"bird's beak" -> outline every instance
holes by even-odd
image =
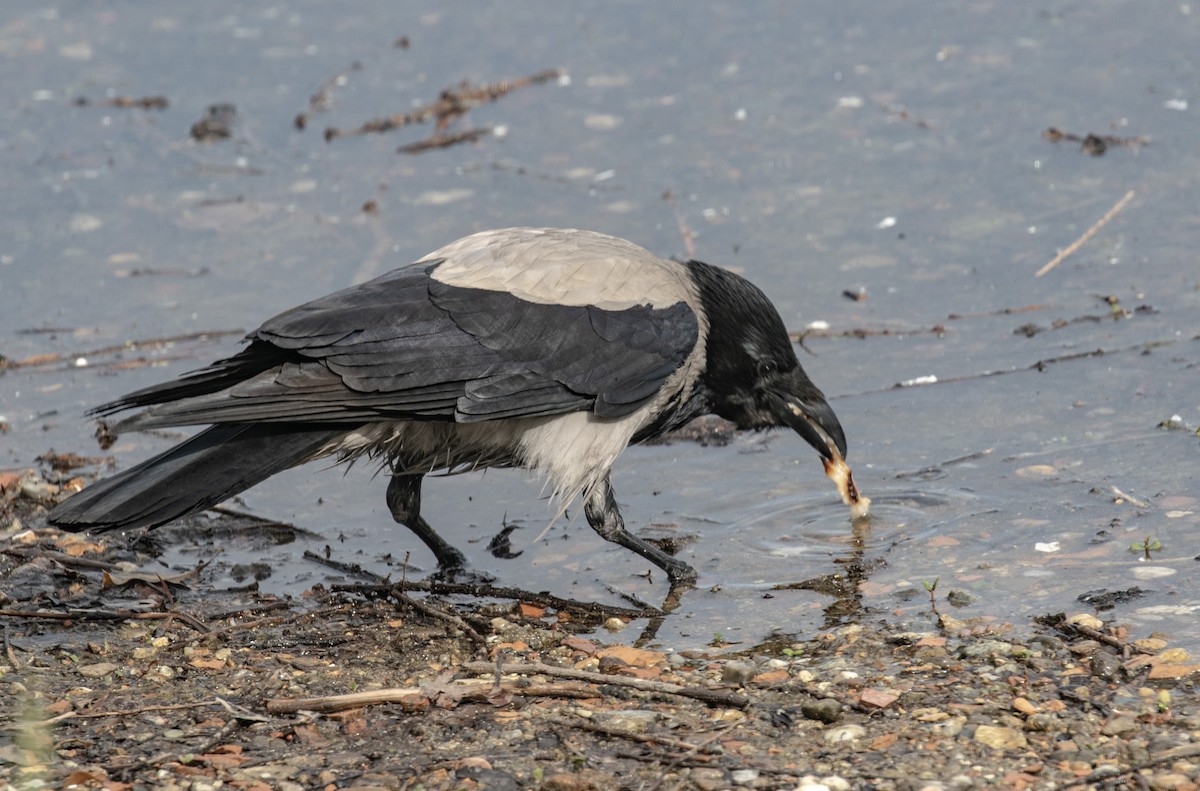
[[[837,416],[821,394],[809,383],[809,388],[813,391],[801,397],[784,393],[771,393],[772,410],[781,424],[791,427],[827,460],[831,461],[846,457],[847,448],[845,436]]]

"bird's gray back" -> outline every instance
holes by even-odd
[[[632,242],[604,234],[583,230],[548,228],[510,228],[477,233],[455,241],[424,257],[421,262],[443,261],[432,274],[434,279],[447,285],[506,292],[529,302],[578,306],[589,305],[609,310],[622,310],[639,304],[659,308],[685,302],[695,310],[699,299],[683,265],[660,258]]]

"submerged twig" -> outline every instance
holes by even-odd
[[[436,122],[438,128],[443,129],[452,121],[462,116],[470,109],[496,100],[517,89],[558,79],[563,73],[557,69],[551,69],[522,78],[475,86],[466,81],[453,88],[444,89],[438,99],[410,112],[367,121],[356,129],[346,131],[330,127],[324,133],[327,142],[340,137],[381,133],[419,123]]]
[[[1046,274],[1066,258],[1074,253],[1089,240],[1132,200],[1136,191],[1131,189],[1103,216],[1072,244],[1060,252],[1036,273],[1034,277],[1040,277]]]
[[[104,357],[126,352],[135,351],[146,347],[165,346],[185,342],[245,334],[243,330],[216,330],[189,333],[173,336],[145,339],[137,339],[86,351],[65,353],[59,352],[32,356],[17,361],[0,357],[0,370],[23,368],[45,368],[64,364],[77,367],[92,367],[88,358]],[[110,363],[109,365],[129,365],[132,361],[121,363]]]
[[[493,133],[493,127],[482,127],[451,133],[438,132],[423,140],[397,147],[397,153],[414,154],[435,149],[450,147],[462,143],[473,142]]]
[[[294,126],[299,130],[303,130],[307,127],[308,116],[314,114],[328,110],[333,104],[332,94],[335,87],[345,84],[349,74],[364,69],[360,61],[355,61],[347,68],[331,76],[321,83],[309,99],[307,110],[298,114],[294,120]]]

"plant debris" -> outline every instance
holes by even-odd
[[[165,96],[157,95],[156,96],[136,97],[116,96],[103,99],[90,99],[86,97],[79,97],[73,102],[77,106],[95,106],[119,108],[129,108],[153,110],[166,110],[170,104]]]
[[[1100,135],[1089,133],[1083,136],[1067,132],[1055,127],[1050,127],[1042,132],[1042,137],[1053,144],[1065,141],[1080,143],[1080,151],[1093,156],[1102,156],[1109,147],[1118,147],[1131,149],[1135,151],[1150,143],[1149,138],[1142,136],[1132,136],[1122,137],[1110,135]]]
[[[201,119],[192,125],[190,132],[191,137],[200,142],[213,142],[226,139],[232,136],[233,125],[238,121],[238,115],[235,105],[228,103],[217,103],[209,106]]]
[[[437,99],[410,112],[371,120],[352,130],[342,130],[331,127],[325,130],[326,141],[348,136],[384,133],[410,125],[433,122],[438,131],[444,130],[451,122],[460,118],[470,109],[495,101],[513,91],[518,89],[559,79],[563,75],[559,69],[545,70],[526,77],[475,86],[465,80],[457,86],[443,90]],[[482,130],[471,130],[478,133],[475,138],[487,132]],[[425,148],[440,147],[435,144]]]

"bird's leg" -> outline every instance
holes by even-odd
[[[605,540],[616,543],[635,552],[661,568],[667,573],[673,590],[678,586],[693,587],[698,575],[691,566],[627,531],[615,500],[613,489],[609,480],[606,476],[603,481],[594,489],[585,503],[585,515],[590,526]]]
[[[409,528],[435,555],[442,570],[461,569],[467,564],[463,554],[440,537],[436,532],[420,515],[422,474],[415,474],[398,473],[391,476],[386,495],[388,506],[395,521]]]

